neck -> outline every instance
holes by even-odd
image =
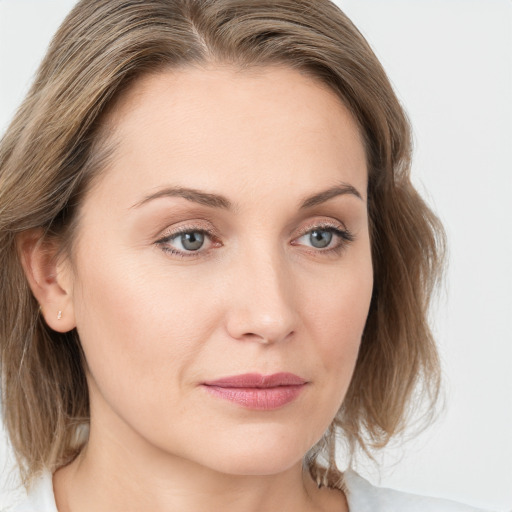
[[[58,471],[53,478],[57,507],[60,512],[83,512],[93,510],[100,512],[133,512],[143,510],[151,510],[155,512],[189,512],[200,510],[206,512],[240,512],[314,512],[347,512],[348,508],[342,492],[323,488],[318,488],[300,462],[277,474],[243,476],[220,473],[183,459],[168,457],[164,469],[160,460],[139,460],[133,452],[120,463],[112,454],[97,457],[95,448],[90,443],[83,452],[74,462]]]
[[[346,512],[348,508],[342,492],[325,488],[319,489],[307,471],[303,470],[301,460],[285,469],[272,469],[263,474],[242,475],[233,470],[232,475],[200,464],[184,457],[169,453],[143,439],[129,428],[117,423],[114,429],[108,422],[103,428],[92,420],[89,440],[79,457],[72,463],[56,472],[54,479],[55,498],[59,512],[83,512],[93,510],[99,512],[132,512],[149,509],[154,512],[197,512],[238,511],[251,512]]]
[[[84,454],[68,466],[58,471],[53,478],[57,505],[59,512],[83,512],[87,511],[132,512],[143,510],[151,510],[155,512],[168,512],[172,511],[189,512],[200,510],[205,512],[230,511],[259,512],[309,512],[331,511],[342,512],[347,510],[345,499],[341,492],[328,489],[318,489],[308,473],[299,463],[276,475],[252,476],[226,475],[197,465],[188,461],[178,460],[170,461],[166,472],[153,472],[151,467],[143,463],[136,465],[127,462],[122,466],[116,465],[108,470],[108,464],[99,464],[87,455],[91,452],[87,449]]]

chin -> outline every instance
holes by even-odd
[[[288,431],[285,435],[274,436],[262,433],[258,437],[256,434],[229,439],[226,443],[216,442],[214,450],[209,450],[206,459],[203,458],[203,465],[220,472],[227,474],[245,476],[252,476],[275,475],[286,471],[301,462],[311,445],[291,435]]]
[[[276,475],[285,472],[298,463],[302,461],[303,455],[298,456],[296,453],[294,457],[286,456],[278,452],[271,454],[241,454],[231,457],[225,457],[212,468],[221,473],[240,476],[265,476]]]

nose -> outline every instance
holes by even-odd
[[[294,291],[294,281],[291,273],[282,257],[259,254],[232,267],[230,302],[226,317],[226,327],[229,334],[232,338],[239,340],[255,341],[265,345],[277,343],[287,340],[292,336],[298,327],[299,315],[296,305],[297,295]]]

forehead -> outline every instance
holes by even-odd
[[[139,80],[125,93],[108,117],[107,122],[113,130],[116,147],[107,177],[113,190],[132,195],[166,185],[191,187],[236,194],[243,189],[251,194],[272,193],[275,186],[293,187],[299,195],[308,192],[318,183],[318,188],[344,181],[356,186],[364,197],[366,192],[366,157],[359,128],[354,118],[335,92],[318,80],[296,70],[278,66],[242,70],[219,66],[208,68],[187,68],[150,75]]]

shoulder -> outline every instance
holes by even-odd
[[[24,500],[15,506],[10,512],[58,512],[55,502],[52,480],[52,476],[50,472],[45,472],[36,480]]]
[[[348,504],[351,512],[484,512],[470,506],[447,500],[420,496],[384,488],[375,487],[352,470],[348,470],[344,475]]]

